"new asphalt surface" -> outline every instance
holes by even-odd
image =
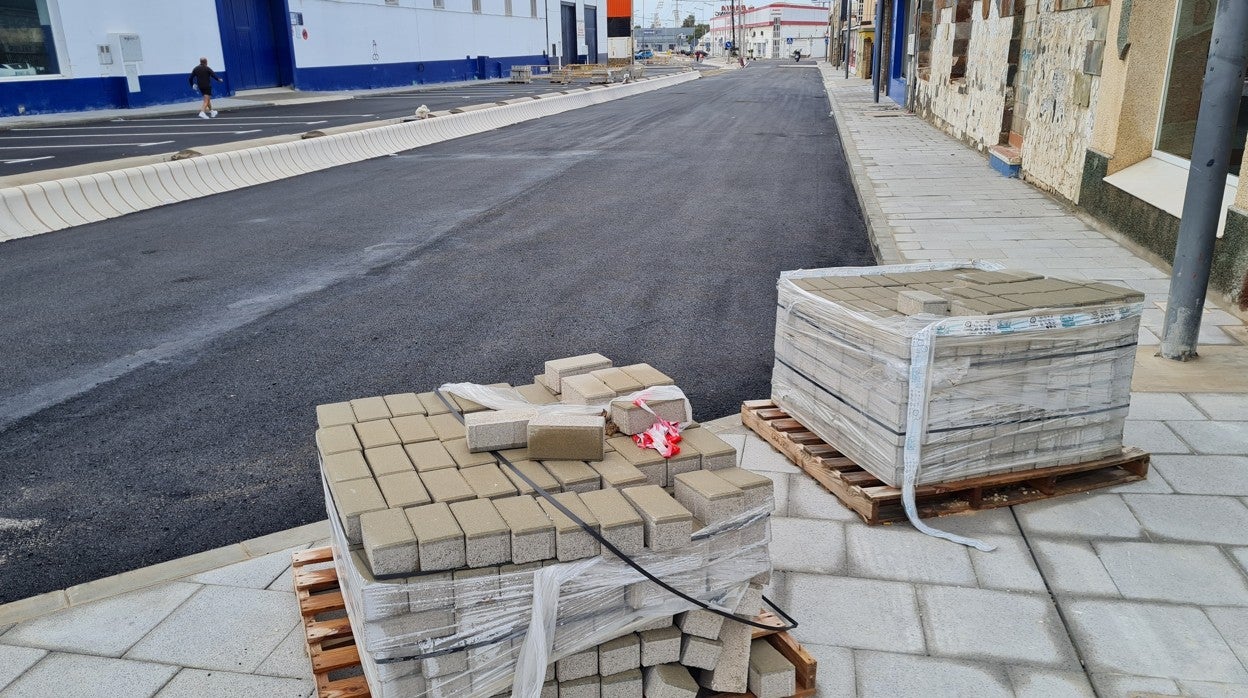
[[[529,383],[547,359],[599,350],[619,363],[646,361],[674,376],[689,394],[699,420],[737,411],[740,401],[769,395],[777,274],[785,269],[872,264],[870,249],[817,70],[759,63],[738,71],[418,150],[0,245],[0,353],[0,589],[2,603],[320,519],[325,512],[313,448],[314,405],[357,397],[428,390],[450,381]]]

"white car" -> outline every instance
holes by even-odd
[[[27,63],[19,63],[15,64],[9,63],[7,64],[0,64],[0,77],[27,76],[32,76],[37,74],[37,69],[33,66]]]

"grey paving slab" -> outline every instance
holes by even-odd
[[[744,468],[755,471],[767,471],[785,473],[796,473],[800,471],[785,455],[776,450],[769,444],[751,432],[747,437],[744,448],[741,462]]]
[[[1211,419],[1243,421],[1248,420],[1248,395],[1238,394],[1200,393],[1186,396]]]
[[[1240,607],[1211,607],[1203,609],[1206,614],[1233,652],[1248,666],[1248,609]]]
[[[1228,544],[1241,544],[1245,542],[1245,533],[1248,529],[1248,508],[1239,500],[1233,497],[1191,495],[1123,494],[1123,498],[1139,520],[1154,537],[1201,542]]]
[[[286,637],[259,666],[254,673],[269,676],[297,678],[306,678],[311,677],[311,668],[305,645],[304,631],[301,624],[297,624]]]
[[[1031,551],[1026,542],[1020,536],[988,535],[980,538],[985,542],[995,545],[996,549],[990,552],[983,552],[973,548],[966,548],[969,555],[980,587],[1012,591],[1045,592],[1046,587],[1037,567]]]
[[[0,698],[112,698],[122,696],[129,698],[150,698],[178,671],[177,667],[122,659],[75,654],[51,653],[1,692]]]
[[[1241,571],[1216,547],[1206,545],[1137,542],[1102,542],[1093,544],[1102,563],[1124,597],[1206,605],[1248,605],[1248,586]]]
[[[963,535],[980,538],[998,535],[1021,536],[1021,532],[1010,507],[1001,507],[942,517],[929,523],[942,530]]]
[[[1244,548],[1233,548],[1229,551],[1231,554],[1237,561],[1241,568],[1248,572],[1248,548]]]
[[[1208,455],[1187,456],[1173,455],[1153,455],[1152,467],[1161,473],[1174,491],[1187,494],[1198,494],[1248,496],[1248,456]]]
[[[1191,453],[1191,449],[1167,426],[1165,422],[1148,420],[1127,421],[1124,428],[1123,441],[1124,445],[1137,447],[1154,454]]]
[[[917,590],[929,653],[960,658],[1077,669],[1079,664],[1056,609],[1048,595],[1028,594],[962,587],[919,585]]]
[[[767,471],[757,471],[757,473],[771,479],[773,483],[773,497],[775,504],[775,508],[773,512],[773,516],[783,517],[788,515],[788,505],[789,483],[791,478],[800,477],[805,477],[801,475],[792,475]]]
[[[816,681],[817,695],[821,698],[855,698],[857,694],[854,665],[854,653],[852,649],[804,642],[803,647],[814,657],[817,663]]]
[[[1133,697],[1142,698],[1156,696],[1178,696],[1182,695],[1177,683],[1171,679],[1115,674],[1096,673],[1089,676],[1102,697],[1124,698]]]
[[[913,586],[905,583],[796,573],[788,573],[785,579],[791,615],[803,621],[793,633],[797,641],[836,646],[910,653],[923,653],[926,649]],[[842,603],[829,603],[829,599],[839,599]]]
[[[1128,414],[1128,420],[1170,421],[1175,420],[1202,420],[1207,418],[1181,393],[1149,393],[1133,392],[1131,398],[1131,402]]]
[[[1081,541],[1032,539],[1031,544],[1044,578],[1054,593],[1118,597],[1120,593],[1090,543]]]
[[[266,589],[273,591],[294,592],[293,581],[293,568],[289,567],[279,575]]]
[[[848,574],[857,577],[887,579],[902,581],[966,585],[974,586],[977,580],[966,546],[951,545],[946,541],[923,534],[912,528],[899,526],[871,527],[863,523],[848,523],[846,527],[846,545],[848,556]]]
[[[720,431],[715,433],[724,441],[734,448],[736,451],[737,467],[743,467],[744,448],[748,438],[747,434],[737,433],[727,433]],[[744,429],[744,427],[736,427],[740,429]]]
[[[1147,493],[1164,494],[1173,493],[1173,489],[1165,479],[1164,475],[1151,466],[1146,479],[1102,489],[1101,492],[1118,494],[1127,493]]]
[[[861,522],[861,518],[856,513],[845,506],[833,495],[804,473],[799,472],[790,477],[788,497],[789,515],[795,517],[813,519],[826,519],[847,522]]]
[[[202,698],[208,696],[215,698],[251,698],[259,696],[270,696],[274,698],[305,698],[313,693],[316,685],[309,679],[280,678],[222,671],[210,671],[198,669],[182,669],[167,685],[156,694],[158,698]]]
[[[1198,422],[1190,421],[1176,421],[1168,423],[1171,428],[1198,453],[1217,454],[1241,454],[1248,453],[1248,421],[1211,421]]]
[[[37,618],[18,625],[5,635],[3,642],[71,652],[118,657],[122,655],[199,589],[200,585],[175,582],[133,592],[67,609]]]
[[[35,648],[23,647],[0,644],[0,690],[8,685],[47,654],[46,650]]]
[[[1132,601],[1076,600],[1064,603],[1065,616],[1089,671],[1177,679],[1207,680],[1235,683],[1248,682],[1248,673],[1209,619],[1198,608]]]
[[[769,547],[773,566],[776,570],[831,574],[844,572],[846,568],[846,553],[844,525],[838,522],[825,520],[771,517],[772,539]]]
[[[1144,532],[1140,524],[1119,495],[1108,494],[1070,496],[1034,502],[1014,507],[1015,512],[1022,526],[1028,533],[1079,538],[1140,538]]]
[[[1243,698],[1248,695],[1248,684],[1237,684],[1181,680],[1177,682],[1182,695],[1194,698]]]
[[[305,545],[300,547],[272,553],[196,575],[190,579],[200,583],[263,589],[268,588],[283,572],[290,568],[292,553],[305,548]]]
[[[1011,666],[1007,669],[1016,698],[1050,698],[1058,696],[1065,698],[1092,698],[1096,695],[1086,675],[1079,671],[1055,671],[1016,666]]]
[[[1013,697],[1013,693],[1009,678],[1002,667],[950,659],[861,650],[855,652],[855,670],[860,698],[886,698],[948,696],[974,696],[978,698]]]
[[[287,636],[298,620],[297,608],[290,594],[237,587],[205,586],[152,631],[127,654],[127,658],[148,660],[196,668],[253,672]]]

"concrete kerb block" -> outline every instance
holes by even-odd
[[[191,174],[191,160],[183,160],[181,161],[160,163],[156,165],[172,180],[174,189],[176,189],[176,201],[183,201],[193,198],[207,189],[206,184],[198,181],[198,177]]]
[[[695,698],[698,693],[698,685],[685,667],[675,663],[652,666],[644,670],[644,690],[646,698]]]
[[[783,655],[764,639],[752,640],[749,659],[748,690],[758,698],[783,698],[791,695],[796,691],[795,668]]]
[[[186,171],[189,177],[199,179],[206,188],[216,193],[222,193],[236,188],[233,183],[220,176],[211,166],[212,161],[217,158],[210,156],[206,157],[193,158],[187,161]]]
[[[105,219],[117,217],[124,212],[112,203],[115,201],[123,207],[124,203],[116,193],[111,180],[101,173],[82,176],[79,180],[82,193],[88,204]]]
[[[7,211],[9,215],[5,217],[0,217],[0,233],[9,238],[25,237],[46,229],[46,225],[33,212],[22,190],[18,188],[11,188],[0,191],[0,209]]]
[[[130,176],[130,170],[122,170],[122,171],[102,173],[108,179],[119,197],[131,211],[143,210],[149,207],[145,202],[143,197],[135,187],[135,179]]]
[[[238,161],[233,152],[228,152],[207,156],[209,167],[220,180],[229,183],[232,189],[243,188],[254,184],[253,178],[238,166]]]
[[[89,218],[77,210],[70,201],[65,191],[63,184],[59,181],[41,182],[34,185],[42,191],[51,212],[62,220],[70,227],[92,222],[97,219]],[[73,186],[74,193],[80,193],[77,187]],[[85,208],[85,200],[79,203]]]
[[[245,166],[263,182],[271,182],[280,178],[280,173],[276,170],[267,146],[242,151]]]
[[[722,651],[722,647],[719,641],[691,635],[685,635],[682,639],[680,663],[687,667],[702,669],[714,669]]]

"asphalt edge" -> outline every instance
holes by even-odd
[[[210,154],[188,159],[142,165],[119,170],[27,184],[0,190],[0,242],[31,236],[123,216],[127,214],[383,156],[663,88],[701,78],[699,71],[689,71],[666,76],[646,78],[624,84],[581,88],[518,103],[486,106],[459,113],[436,113],[436,118],[417,120],[307,139]]]

